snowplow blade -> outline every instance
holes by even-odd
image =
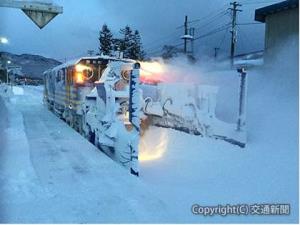
[[[218,87],[214,86],[204,85],[182,84],[183,83],[165,84],[161,83],[154,88],[158,95],[155,99],[151,97],[144,93],[143,95],[144,99],[144,112],[149,118],[152,125],[166,128],[170,128],[187,133],[204,137],[208,137],[225,141],[240,147],[245,147],[246,141],[246,133],[243,131],[236,131],[236,124],[225,123],[217,118],[215,114],[217,101],[216,100],[218,92]],[[156,109],[160,106],[162,113],[155,113],[160,111]],[[155,109],[151,108],[155,105]]]

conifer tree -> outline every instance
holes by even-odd
[[[134,43],[133,37],[134,37],[132,29],[128,26],[124,27],[126,28],[120,30],[120,32],[123,36],[123,37],[120,44],[120,51],[122,51],[124,55],[125,58],[131,58],[130,48],[131,49],[133,47]]]
[[[142,46],[140,33],[139,33],[137,29],[134,33],[133,40],[133,45],[130,52],[131,58],[137,60],[143,60],[145,55],[144,51],[142,50]]]
[[[112,54],[113,46],[113,36],[110,30],[106,24],[104,24],[100,32],[99,39],[100,45],[99,50],[101,55],[102,54],[110,56]]]

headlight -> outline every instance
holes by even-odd
[[[82,72],[76,72],[75,75],[75,82],[80,84],[83,83],[84,83],[84,77]]]

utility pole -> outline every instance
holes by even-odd
[[[246,76],[247,74],[245,68],[240,68],[236,70],[240,73],[241,80],[240,78],[240,82],[239,99],[238,120],[237,123],[237,131],[245,131],[246,121],[246,108],[247,90],[247,81]]]
[[[238,9],[239,6],[243,6],[235,1],[233,2],[232,2],[229,4],[233,7],[229,8],[230,9],[232,13],[231,31],[231,50],[230,54],[231,60],[231,65],[233,68],[234,60],[235,51],[236,43],[236,37],[237,33],[236,29],[237,13],[237,12],[241,12],[243,10]]]
[[[188,16],[185,16],[184,29],[184,35],[188,35]],[[186,55],[187,51],[187,40],[188,39],[184,38],[184,52]]]
[[[194,47],[193,44],[194,38],[195,28],[189,28],[188,25],[188,16],[185,16],[185,19],[183,27],[184,27],[184,35],[180,38],[184,40],[184,54],[191,56],[193,56],[193,51]]]

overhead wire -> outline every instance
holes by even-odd
[[[225,11],[224,12],[220,14],[215,17],[211,18],[211,20],[210,20],[204,24],[203,24],[200,26],[196,26],[195,29],[201,29],[208,26],[209,25],[219,20],[224,17],[224,16],[229,14],[229,13],[227,10]]]
[[[156,54],[157,53],[161,53],[162,52],[162,48],[160,48],[162,47],[158,48],[154,51],[149,52],[148,55]],[[175,47],[183,46],[185,44],[183,43],[179,43],[174,45],[173,44],[169,44],[172,46]]]
[[[143,48],[145,49],[149,49],[153,47],[154,46],[160,45],[158,44],[160,43],[167,40],[173,39],[175,34],[176,34],[180,31],[178,30],[176,30],[171,33],[169,33],[169,34],[157,39],[153,41],[149,44],[144,45],[148,47]]]
[[[207,17],[204,17],[200,19],[193,20],[188,22],[189,24],[200,23],[204,23],[194,28],[198,30],[202,29],[215,22],[216,22],[225,16],[229,14],[228,9],[224,10],[224,7],[221,8],[223,9],[215,11],[216,12],[211,15]],[[219,47],[220,49],[223,44],[227,34],[230,27],[230,23],[227,23],[209,31],[208,32],[194,38],[194,41],[210,36],[225,30],[225,31],[221,39],[220,40]],[[261,1],[251,2],[243,1],[239,3],[246,4],[255,4],[270,3],[275,1],[273,0],[271,1]],[[260,24],[262,23],[250,22],[248,23],[238,23],[237,26],[256,25]],[[162,51],[161,46],[157,48],[151,49],[150,53],[148,54],[152,54],[157,53]],[[184,43],[181,43],[177,44],[169,44],[175,47],[181,46],[185,44]],[[180,26],[176,29],[181,28],[185,26]],[[250,40],[250,46],[252,42]],[[245,34],[246,40],[247,38]],[[244,37],[244,34],[240,34],[243,35]],[[245,41],[248,42],[248,40]],[[239,31],[241,30],[240,28]],[[159,50],[157,49],[160,48]]]
[[[216,33],[220,32],[229,28],[229,24],[226,24],[222,26],[210,31],[205,34],[199,36],[193,39],[196,40],[212,35]]]
[[[188,24],[194,23],[203,22],[208,19],[211,19],[211,17],[215,17],[216,15],[217,13],[217,15],[224,12],[225,11],[227,10],[224,10],[224,6],[225,8],[227,4],[224,4],[222,7],[216,10],[211,11],[210,13],[205,16],[202,17],[198,19],[193,19],[195,20],[188,21]],[[184,27],[184,25],[180,25],[182,26],[177,27],[177,29]]]
[[[246,25],[263,25],[263,23],[251,22],[247,23],[237,23],[238,27],[240,24],[241,26]]]
[[[228,34],[229,27],[228,26],[224,33],[222,38],[219,44],[218,49],[222,49],[221,48],[223,44],[227,34]]]
[[[256,2],[248,1],[241,1],[240,3],[244,5],[259,4],[264,4],[277,3],[281,1],[276,1],[272,0],[270,1],[254,1]]]

